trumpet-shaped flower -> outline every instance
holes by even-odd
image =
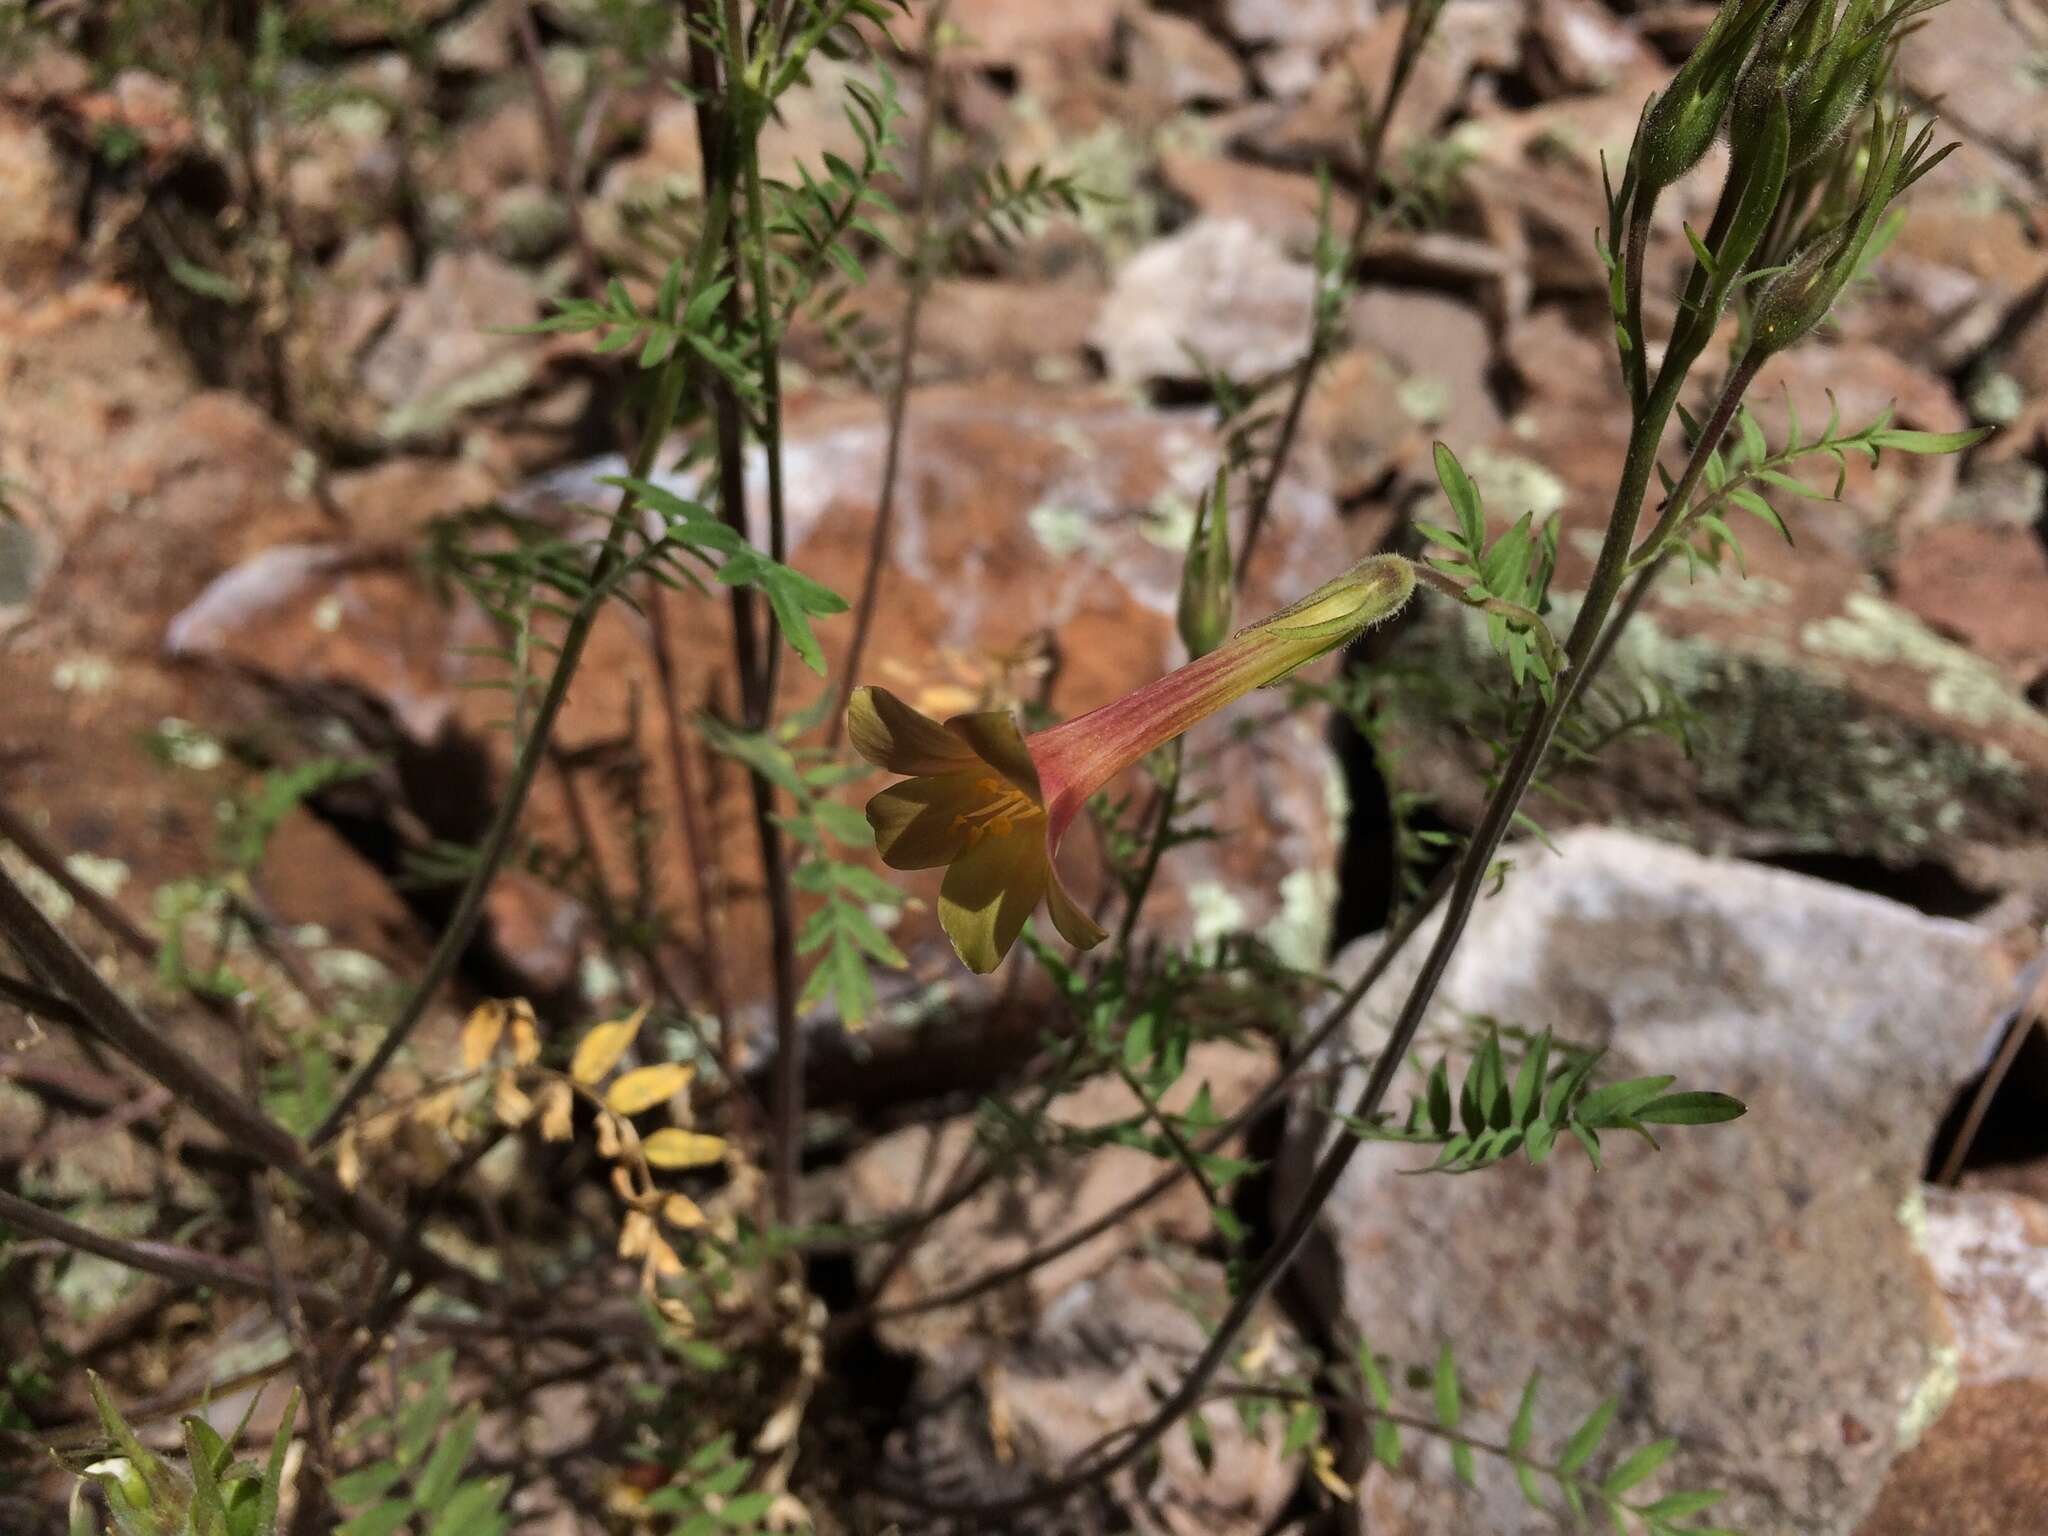
[[[978,974],[997,967],[1042,899],[1061,935],[1081,949],[1099,944],[1105,933],[1064,887],[1054,863],[1060,843],[1091,795],[1121,772],[1225,705],[1340,646],[1401,608],[1414,588],[1413,570],[1397,556],[1371,558],[1283,611],[1239,631],[1216,650],[1110,704],[1027,737],[1004,710],[961,715],[940,723],[878,687],[856,688],[847,710],[848,739],[867,760],[906,778],[872,797],[866,809],[883,860],[899,870],[946,866],[939,906],[940,922],[963,961]]]

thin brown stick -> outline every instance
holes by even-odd
[[[70,868],[63,853],[44,838],[25,817],[0,800],[0,839],[5,839],[128,952],[154,967],[159,961],[159,945],[119,904],[79,878]]]
[[[1958,1183],[1971,1150],[1979,1136],[1990,1107],[2029,1038],[2048,1020],[2048,953],[2035,960],[2025,1000],[2015,1010],[1997,1053],[1973,1095],[1955,1139],[1945,1157],[1934,1182],[1951,1188]]]
[[[90,1023],[91,1031],[126,1056],[228,1138],[231,1144],[269,1163],[387,1254],[407,1254],[425,1273],[475,1299],[494,1300],[497,1288],[485,1279],[411,1243],[405,1228],[389,1211],[360,1194],[345,1189],[330,1171],[308,1160],[297,1140],[277,1122],[255,1109],[132,1008],[63,933],[58,930],[0,866],[0,929],[53,988],[63,991]]]
[[[1010,1263],[991,1269],[949,1288],[892,1306],[870,1306],[834,1317],[828,1332],[841,1337],[879,1321],[888,1321],[957,1306],[1012,1283],[1117,1226],[1170,1191],[1189,1171],[1177,1162],[1103,1214]],[[1288,1057],[1245,1106],[1195,1145],[1203,1152],[1214,1152],[1280,1101],[1304,1069],[1335,1036],[1368,991],[1386,971],[1450,889],[1452,871],[1448,866],[1392,929],[1360,977],[1335,1001],[1328,1016],[1290,1052]]]
[[[1383,101],[1366,132],[1358,202],[1345,252],[1347,273],[1355,268],[1386,217],[1377,200],[1390,126],[1440,11],[1444,0],[1410,0]],[[1309,345],[1296,368],[1278,436],[1263,473],[1257,477],[1248,506],[1244,540],[1237,566],[1237,581],[1243,585],[1270,511],[1271,499],[1290,459],[1314,380],[1331,349],[1332,337],[1318,319],[1313,321]]]
[[[571,242],[577,258],[579,282],[585,295],[596,295],[604,284],[603,266],[591,242],[584,216],[578,157],[564,130],[560,112],[547,77],[544,55],[530,0],[514,0],[511,10],[517,44],[533,95],[545,142],[567,218]]]
[[[258,1266],[170,1243],[112,1236],[75,1223],[11,1192],[0,1189],[0,1223],[56,1240],[65,1246],[180,1283],[270,1298],[273,1288],[271,1277]],[[345,1313],[340,1302],[325,1291],[307,1288],[300,1296],[307,1309],[329,1319],[339,1318]]]
[[[919,325],[932,269],[928,248],[935,201],[934,168],[936,128],[944,114],[946,77],[939,60],[941,31],[950,0],[936,0],[925,17],[924,44],[927,63],[927,101],[914,152],[917,195],[910,235],[909,285],[898,335],[896,365],[888,400],[886,441],[881,483],[852,631],[835,705],[826,722],[826,746],[835,748],[841,739],[846,706],[857,680],[875,615],[882,576],[888,559],[900,483],[908,399],[913,378]]]
[[[669,759],[671,785],[696,904],[700,936],[697,954],[709,1010],[717,1024],[720,1063],[729,1081],[737,1074],[739,1051],[724,974],[724,915],[721,896],[713,889],[714,878],[723,872],[722,850],[707,825],[707,814],[715,807],[699,794],[682,723],[681,677],[671,642],[665,586],[655,581],[649,587],[646,604],[648,630],[661,693],[665,746]]]

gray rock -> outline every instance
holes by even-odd
[[[1228,219],[1199,218],[1176,233],[1141,250],[1122,268],[1096,322],[1091,340],[1102,351],[1109,376],[1119,382],[1200,377],[1190,350],[1231,378],[1244,380],[1288,366],[1307,344],[1315,281],[1312,267],[1290,259],[1274,237],[1249,223]]]
[[[391,327],[366,356],[360,371],[363,387],[389,409],[380,427],[386,439],[400,441],[437,435],[465,411],[516,395],[533,381],[537,367],[535,338],[508,333],[539,318],[540,299],[530,276],[483,252],[439,254],[429,269],[424,285],[405,296]]]
[[[1454,1036],[1473,1014],[1608,1048],[1602,1079],[1672,1072],[1681,1088],[1720,1089],[1746,1101],[1748,1117],[1732,1125],[1669,1131],[1662,1151],[1609,1137],[1605,1173],[1567,1146],[1538,1169],[1520,1160],[1465,1178],[1402,1176],[1427,1156],[1388,1144],[1363,1149],[1325,1210],[1343,1321],[1399,1361],[1429,1361],[1447,1339],[1457,1346],[1474,1434],[1503,1430],[1529,1373],[1544,1373],[1533,1448],[1553,1452],[1597,1402],[1617,1394],[1621,1406],[1601,1459],[1668,1435],[1680,1449],[1637,1498],[1704,1486],[1730,1491],[1713,1523],[1751,1532],[1849,1533],[1872,1503],[1890,1462],[1925,1420],[1954,1364],[1938,1299],[1909,1227],[1927,1138],[1979,1048],[2006,981],[1987,934],[1862,894],[1761,867],[1712,860],[1619,832],[1580,831],[1559,839],[1559,854],[1521,847],[1504,893],[1480,903],[1425,1031]],[[1476,1489],[1456,1490],[1440,1444],[1415,1449],[1399,1478],[1375,1469],[1360,1488],[1366,1523],[1376,1536],[1554,1532],[1559,1519],[1529,1509],[1504,1464],[1480,1457]],[[1370,1053],[1420,963],[1418,942],[1367,999],[1350,1043]],[[1412,1072],[1393,1104],[1421,1086]]]
[[[1224,17],[1231,33],[1244,42],[1324,47],[1353,35],[1371,19],[1377,8],[1370,0],[1227,0]]]
[[[2005,1190],[1929,1190],[1918,1229],[1952,1329],[1953,1343],[1926,1399],[1930,1422],[1922,1438],[1893,1466],[1880,1498],[1856,1536],[1998,1536],[2048,1527],[2048,1314],[2048,1205]]]

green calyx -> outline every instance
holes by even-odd
[[[1744,62],[1778,0],[1727,0],[1713,23],[1662,94],[1655,98],[1645,116],[1635,168],[1644,187],[1654,192],[1674,183],[1696,166],[1715,140],[1733,102]]]
[[[1792,169],[1810,164],[1834,145],[1885,77],[1892,44],[1904,23],[1940,4],[1942,0],[1841,0],[1791,0],[1769,22],[1737,89],[1730,130],[1738,152],[1776,100],[1785,103],[1792,131]]]
[[[1863,181],[1848,219],[1810,242],[1784,271],[1768,281],[1756,303],[1751,345],[1762,356],[1781,351],[1810,333],[1826,315],[1843,289],[1856,274],[1891,202],[1940,162],[1954,146],[1933,149],[1933,128],[1925,127],[1908,141],[1906,114],[1902,108],[1888,117],[1881,109],[1875,113],[1866,150],[1867,164]]]

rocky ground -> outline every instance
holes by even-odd
[[[1505,1420],[1531,1368],[1551,1381],[1546,1437],[1616,1389],[1633,1439],[1677,1438],[1676,1479],[1734,1488],[1726,1525],[1842,1536],[1963,1536],[2048,1529],[2048,1046],[2022,1049],[1957,1188],[1925,1185],[1998,1041],[2048,1014],[2035,948],[2048,907],[2048,11],[2036,0],[1952,0],[1901,55],[1900,87],[1961,139],[1833,334],[1774,365],[1753,395],[1767,432],[1798,419],[2001,429],[1964,457],[1853,461],[1840,499],[1788,503],[1798,547],[1747,536],[1747,579],[1666,580],[1616,657],[1624,676],[1665,679],[1697,714],[1694,751],[1638,742],[1561,776],[1507,897],[1484,908],[1466,955],[1546,953],[1540,973],[1477,962],[1452,977],[1446,1010],[1512,1016],[1747,1098],[1745,1125],[1645,1152],[1443,1183],[1395,1178],[1402,1156],[1363,1159],[1331,1207],[1313,1278],[1265,1327],[1276,1342],[1358,1328],[1401,1361],[1458,1340],[1479,1419]],[[261,773],[339,755],[375,764],[287,809],[241,887],[307,1009],[374,1018],[446,918],[447,889],[409,874],[437,846],[476,838],[508,766],[501,694],[474,688],[493,626],[421,559],[439,522],[504,502],[577,526],[579,498],[613,471],[630,370],[573,338],[513,333],[600,265],[644,274],[670,204],[702,179],[690,106],[622,57],[597,5],[535,0],[537,56],[521,47],[522,0],[416,0],[343,19],[294,69],[294,118],[261,163],[281,247],[250,250],[221,219],[232,181],[184,81],[51,42],[25,44],[0,77],[0,761],[1,857],[66,914],[109,904],[132,925],[123,974],[143,990],[183,884],[221,864],[221,809]],[[1339,222],[1356,192],[1355,81],[1382,78],[1402,19],[1363,0],[955,0],[941,83],[914,50],[888,57],[911,118],[944,86],[934,176],[1051,163],[1102,196],[1008,244],[962,250],[925,307],[893,556],[868,670],[933,710],[1030,697],[1074,713],[1170,666],[1179,549],[1219,451],[1202,371],[1255,385],[1298,356],[1313,300],[1318,164],[1331,166]],[[1582,587],[1625,430],[1599,258],[1600,174],[1711,8],[1572,0],[1452,0],[1390,140],[1418,216],[1374,247],[1251,578],[1258,608],[1403,535],[1432,490],[1431,440],[1453,442],[1498,516],[1563,514],[1561,603]],[[765,926],[738,774],[670,741],[671,717],[727,698],[722,609],[684,601],[601,623],[531,814],[537,845],[598,881],[550,880],[546,858],[498,883],[464,982],[533,997],[562,1029],[611,1000],[601,905],[622,892],[667,914],[677,974],[759,1001]],[[1166,1203],[1018,1285],[870,1340],[889,1367],[887,1457],[934,1487],[988,1490],[1057,1465],[1144,1406],[1203,1337],[1184,1300],[1224,1293],[1202,1220]],[[1213,817],[1245,834],[1176,851],[1149,921],[1176,935],[1255,930],[1296,963],[1359,965],[1389,899],[1390,797],[1425,791],[1440,825],[1470,824],[1486,756],[1451,717],[1415,705],[1378,757],[1307,713],[1218,742]],[[862,1063],[823,1048],[817,1093],[872,1138],[819,1180],[818,1207],[853,1220],[907,1208],[969,1126],[929,1113],[1036,1034],[1027,1000],[962,981],[927,912],[899,931],[920,1023],[878,1027]],[[139,1232],[197,1215],[166,1115],[56,1044],[0,1055],[0,1161],[11,1183]],[[893,346],[905,282],[884,256],[835,333],[800,335],[788,408],[792,563],[841,592],[857,587],[888,434],[862,351]],[[1212,1471],[1178,1438],[1158,1466],[1057,1528],[1219,1535],[1307,1527],[1298,1460],[1217,1407]],[[151,1283],[75,1260],[37,1308],[37,1328],[145,1394],[188,1379],[211,1347]],[[968,1206],[884,1296],[910,1301],[1097,1216],[1141,1177],[1115,1148]],[[1549,1530],[1492,1471],[1461,1491],[1432,1451],[1390,1477],[1358,1441],[1339,1465],[1374,1536]],[[770,136],[770,175],[852,150],[832,65],[796,93]],[[1455,677],[1484,642],[1438,604],[1380,650]],[[1197,1063],[1221,1110],[1250,1096],[1267,1063],[1248,1051]],[[695,880],[673,818],[637,812],[700,798],[718,866]],[[1666,199],[1653,247],[1677,270],[1706,192]],[[1102,1083],[1058,1106],[1084,1124],[1124,1112]],[[189,1038],[233,1076],[235,1042],[202,1014]],[[0,1005],[0,1042],[28,1044],[35,1026]]]

